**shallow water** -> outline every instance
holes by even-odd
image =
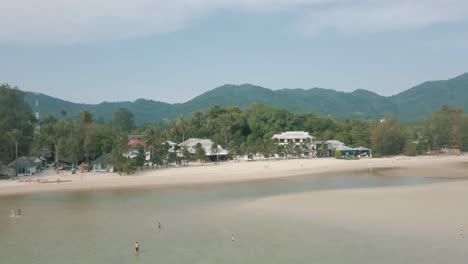
[[[258,212],[248,213],[244,210],[237,210],[236,206],[250,200],[289,193],[342,188],[355,188],[419,184],[429,183],[442,180],[417,177],[354,176],[297,177],[267,181],[151,189],[85,192],[52,193],[0,198],[0,211],[4,213],[0,220],[0,263],[244,263],[466,263],[468,244],[447,244],[431,241],[408,239],[403,235],[378,235],[368,232],[352,231],[285,215],[274,217]],[[10,207],[22,208],[23,216],[14,218],[8,217]],[[133,245],[136,240],[140,243],[141,250],[139,254],[133,253]],[[161,231],[156,227],[159,220],[162,225]],[[231,241],[231,234],[235,234],[235,242]]]

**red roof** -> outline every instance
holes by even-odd
[[[128,142],[128,146],[135,149],[136,148],[139,146],[143,146],[141,147],[145,148],[148,146],[145,143],[136,139],[130,139]]]

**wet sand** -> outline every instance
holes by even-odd
[[[0,180],[0,195],[13,195],[53,191],[83,191],[122,188],[150,188],[177,185],[207,184],[265,180],[286,177],[301,176],[305,175],[309,176],[329,174],[356,175],[361,174],[384,175],[436,177],[461,179],[468,176],[468,155],[460,156],[442,156],[400,157],[353,160],[339,160],[331,158],[321,159],[260,160],[248,162],[244,161],[232,163],[204,164],[193,163],[188,166],[152,169],[145,169],[133,175],[120,175],[116,173],[99,173],[90,172],[71,174],[71,172],[62,172],[58,175],[50,169],[31,177],[25,177],[20,179],[42,179],[53,183],[19,182],[15,180]],[[57,178],[61,181],[57,185]]]

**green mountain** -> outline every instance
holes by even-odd
[[[433,81],[426,82],[393,96],[388,98],[398,106],[395,113],[401,120],[411,121],[426,116],[439,109],[441,105],[446,104],[453,106],[459,107],[466,113],[468,113],[468,73],[464,74],[449,80]]]
[[[126,108],[133,112],[137,124],[166,122],[179,116],[190,116],[193,112],[206,110],[213,106],[218,105],[223,107],[236,106],[244,109],[255,103],[261,103],[273,107],[286,109],[295,113],[310,113],[340,119],[368,119],[379,118],[395,113],[402,121],[413,121],[426,116],[438,110],[442,105],[446,104],[456,107],[460,107],[468,113],[468,72],[455,78],[448,80],[426,82],[393,96],[385,97],[366,90],[359,89],[350,93],[321,88],[303,89],[289,89],[273,90],[249,84],[237,85],[224,85],[202,94],[184,103],[176,104],[170,104],[153,100],[139,99],[133,102],[105,102],[98,104],[79,104],[66,101],[45,95],[26,92],[25,100],[31,105],[34,112],[39,111],[42,116],[49,114],[57,115],[61,109],[65,110],[68,116],[72,117],[84,110],[92,112],[96,119],[102,119],[108,123],[112,120],[114,112],[120,108]],[[36,97],[39,102],[39,107],[35,105]]]

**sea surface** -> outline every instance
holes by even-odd
[[[350,230],[287,215],[272,217],[261,212],[249,212],[245,210],[238,210],[238,206],[256,199],[292,193],[332,189],[378,187],[434,183],[443,180],[420,177],[390,177],[363,175],[330,175],[321,177],[297,177],[251,182],[144,189],[55,193],[0,197],[0,263],[36,263],[65,264],[80,263],[188,263],[192,264],[225,263],[373,263],[468,263],[468,244],[449,244],[407,237],[403,234],[386,235],[357,230]],[[23,214],[18,217],[9,217],[10,208],[21,208]],[[137,240],[141,246],[138,255],[134,251],[133,246]]]

